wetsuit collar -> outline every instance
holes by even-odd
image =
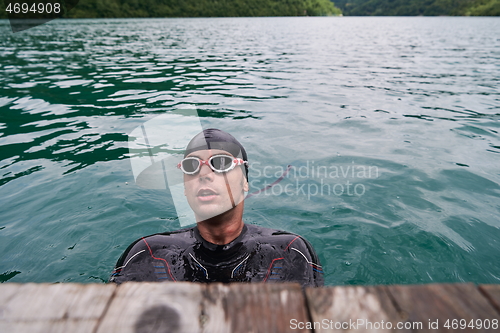
[[[238,237],[229,243],[224,245],[220,245],[214,244],[205,240],[201,235],[197,227],[194,228],[194,234],[196,238],[201,244],[203,250],[211,252],[212,255],[221,256],[232,256],[235,252],[239,252],[243,244],[242,240],[246,233],[248,229],[246,225],[243,225],[242,231]]]

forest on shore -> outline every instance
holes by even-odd
[[[63,10],[65,18],[119,18],[134,17],[138,18],[159,17],[237,17],[260,16],[329,16],[333,15],[356,16],[500,16],[500,0],[357,0],[335,0],[335,4],[329,0],[167,0],[80,0],[73,9],[68,4],[77,0],[48,0],[44,2],[60,2],[62,7],[71,10]],[[0,0],[0,18],[8,18],[4,2]],[[36,0],[18,0],[29,3]],[[10,0],[5,3],[12,2],[17,0]]]
[[[340,15],[341,11],[329,0],[210,0],[81,0],[78,5],[68,13],[67,17],[182,17],[232,17],[255,16],[315,16]]]
[[[264,16],[322,16],[341,15],[341,11],[329,0],[206,0],[79,0],[78,4],[73,8],[65,13],[64,18],[125,18],[129,17],[138,18],[173,17],[241,17]],[[0,1],[0,18],[8,18],[3,1]],[[34,0],[18,0],[24,2],[31,2]],[[58,0],[48,0],[53,3]],[[59,1],[64,4],[64,0]]]
[[[335,0],[335,5],[341,9],[344,16],[500,16],[500,0],[405,0]]]

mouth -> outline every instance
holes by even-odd
[[[202,201],[209,201],[213,199],[217,196],[218,196],[218,193],[211,189],[207,188],[201,188],[197,193],[197,198]]]

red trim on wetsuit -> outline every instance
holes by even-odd
[[[284,251],[286,251],[290,246],[296,239],[300,238],[300,236],[296,236],[287,246]]]
[[[275,261],[284,259],[284,257],[280,258],[277,258],[273,259],[270,265],[266,276],[264,280],[262,281],[265,282],[266,282],[269,276],[273,265]]]
[[[157,260],[162,260],[166,263],[170,277],[171,277],[172,281],[176,282],[176,281],[171,272],[170,267],[168,263],[165,259],[161,258],[154,257],[152,251],[149,245],[145,239],[144,237],[140,238],[144,241],[149,250],[151,257]]]

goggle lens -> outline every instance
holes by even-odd
[[[232,167],[233,162],[233,158],[228,156],[214,156],[208,160],[213,169],[220,172],[229,171]]]
[[[200,166],[200,162],[198,159],[194,158],[187,158],[182,161],[181,160],[182,166],[182,170],[188,173],[193,173],[197,171],[197,170]]]

